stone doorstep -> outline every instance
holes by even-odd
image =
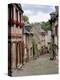
[[[22,68],[23,64],[20,64],[19,66],[18,64],[16,68],[12,68],[11,71],[14,72],[14,71]]]
[[[21,64],[17,66],[17,69],[21,69],[23,65]]]

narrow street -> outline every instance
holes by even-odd
[[[40,75],[53,74],[57,74],[58,72],[58,57],[56,57],[56,55],[58,56],[58,6],[54,6],[54,8],[53,10],[53,6],[41,5],[34,5],[28,4],[30,5],[23,4],[25,5],[19,4],[11,3],[9,4],[8,5],[8,75],[11,76],[11,75],[14,76],[23,76]]]
[[[50,60],[49,59],[49,54],[44,54],[46,55],[41,55],[40,57],[35,60],[33,60],[27,63],[23,66],[21,70],[16,70],[12,72],[12,76],[23,76],[36,75],[41,75],[44,74],[42,75],[46,74],[44,75],[49,74],[57,74],[58,72],[58,60],[57,59],[52,61]]]

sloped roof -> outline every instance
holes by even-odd
[[[24,26],[23,33],[26,34],[33,35],[33,32],[31,32],[29,26]]]
[[[29,32],[25,27],[23,31],[24,34],[29,33]]]

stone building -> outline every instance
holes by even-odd
[[[23,36],[24,40],[24,62],[26,62],[32,59],[33,55],[33,48],[32,44],[33,34],[30,30],[31,27],[30,24],[25,24],[23,31],[24,38]]]
[[[55,52],[57,53],[55,55],[58,54],[58,6],[55,6],[55,12],[50,13],[50,16],[51,16],[50,24],[51,24],[51,37],[52,37],[51,40],[52,41],[52,46],[55,48]],[[53,50],[53,54],[54,54],[54,50]],[[53,58],[54,58],[54,55],[53,55]],[[55,46],[55,47],[54,46]]]
[[[35,52],[37,57],[38,56],[43,53],[41,53],[41,49],[42,47],[48,47],[48,39],[47,38],[48,37],[48,33],[46,32],[41,28],[41,24],[39,23],[32,24],[32,26],[33,28],[32,28],[32,31],[33,31],[34,35],[33,38],[34,38],[34,41],[36,46],[36,49],[35,49],[36,50]],[[37,50],[36,49],[37,49]]]
[[[23,60],[24,54],[24,45],[23,36],[22,32],[24,24],[23,17],[23,11],[21,5],[21,4],[10,3],[12,4],[8,4],[8,70],[12,71],[10,70],[15,69],[16,69],[20,68],[23,64],[24,60],[23,62],[24,58]]]

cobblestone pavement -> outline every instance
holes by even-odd
[[[50,61],[52,60],[49,60],[49,55],[41,55],[38,59],[34,60],[31,61],[27,63],[23,66],[21,70],[16,70],[12,72],[12,76],[25,76],[36,75],[49,74],[57,74],[58,72],[58,59],[54,60]]]

